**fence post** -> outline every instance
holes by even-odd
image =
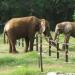
[[[57,59],[59,59],[59,34],[57,37],[57,41],[56,39],[57,43]]]
[[[40,34],[40,62],[41,72],[43,72],[43,67],[42,56],[42,34]]]
[[[49,37],[49,56],[51,56],[51,41]]]
[[[65,61],[68,62],[68,46],[66,42],[65,47],[65,55],[66,57]]]
[[[38,34],[36,34],[36,51],[38,51]]]
[[[59,59],[59,43],[57,41],[57,59]]]

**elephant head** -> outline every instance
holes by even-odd
[[[60,22],[62,23],[58,23],[55,28],[55,33],[54,40],[56,40],[57,36],[59,36],[62,32],[64,35],[64,43],[68,43],[69,41],[70,35],[74,34],[74,29],[72,28],[75,28],[74,24],[71,23],[73,22]],[[63,45],[62,49],[65,49],[65,45]]]
[[[56,25],[55,30],[55,35],[54,40],[56,40],[57,36],[59,36],[63,31],[64,33],[64,24],[63,24],[60,23]]]
[[[50,26],[48,21],[44,19],[39,20],[41,21],[41,24],[40,33],[43,33],[45,36],[46,41],[49,42],[48,38],[49,39],[50,37],[50,40],[53,40],[52,36],[50,32],[51,30],[50,31]],[[56,47],[56,44],[53,42],[50,44]]]
[[[49,37],[50,35],[50,29],[49,22],[47,20],[43,19],[40,20],[41,24],[40,33],[42,33],[46,36]]]

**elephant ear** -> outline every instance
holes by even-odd
[[[45,19],[41,19],[41,23],[40,26],[41,24],[40,32],[43,33],[45,31],[46,27],[45,26],[46,24]]]

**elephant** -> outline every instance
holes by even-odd
[[[5,24],[4,29],[4,41],[5,39],[5,34],[8,38],[9,44],[9,52],[12,53],[18,53],[18,51],[16,51],[15,44],[16,44],[16,40],[22,38],[26,39],[25,40],[26,45],[25,52],[28,52],[28,47],[30,51],[33,51],[33,45],[36,32],[39,32],[41,35],[43,33],[46,37],[50,37],[51,41],[52,39],[52,37],[50,31],[49,22],[48,21],[44,19],[40,19],[35,16],[26,16],[28,17],[24,17],[14,18],[11,19]]]
[[[75,37],[75,22],[71,22],[67,21],[66,22],[62,22],[57,24],[55,28],[55,33],[54,40],[56,40],[57,36],[58,36],[63,33],[64,35],[64,43],[62,47],[62,51],[63,50],[66,48],[64,47],[68,48],[68,45],[65,45],[65,43],[69,43],[70,36]]]

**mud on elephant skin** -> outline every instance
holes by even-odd
[[[48,22],[44,19],[40,19],[34,16],[29,16],[27,17],[13,18],[8,21],[5,25],[4,30],[4,35],[7,35],[9,43],[9,48],[10,46],[9,51],[11,53],[17,53],[15,46],[16,42],[16,40],[21,38],[25,38],[26,48],[25,47],[25,52],[28,52],[28,47],[30,51],[33,51],[33,47],[34,39],[36,32],[43,33],[44,33],[45,36],[47,36],[51,37],[52,40],[52,38],[49,32],[50,32],[49,26]],[[4,39],[5,41],[5,36]]]
[[[56,40],[57,36],[59,36],[62,32],[64,35],[64,43],[69,43],[70,36],[75,37],[75,22],[70,22],[66,21],[68,22],[62,22],[57,24],[55,28],[55,33],[54,40]],[[66,49],[64,48],[69,46],[67,44],[65,47],[65,44],[63,44],[62,49],[62,50]]]

